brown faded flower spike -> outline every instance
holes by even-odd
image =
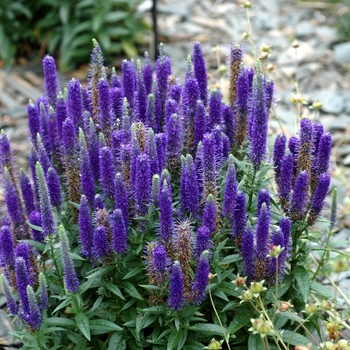
[[[229,103],[232,109],[234,109],[234,106],[236,98],[236,94],[237,90],[236,85],[237,79],[240,71],[240,67],[242,62],[243,52],[242,48],[240,44],[232,44],[230,51],[229,62],[229,72],[230,76],[229,91]]]

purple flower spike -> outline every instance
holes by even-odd
[[[156,79],[153,83],[152,92],[152,96],[153,94],[155,102],[154,107],[154,123],[153,128],[155,132],[160,132],[163,130],[164,120],[162,117],[163,110],[162,109],[162,102],[159,87],[158,89],[158,85]]]
[[[28,116],[28,124],[31,136],[31,139],[34,146],[37,147],[37,135],[40,131],[41,128],[40,123],[40,116],[36,107],[32,101],[33,100],[30,100],[27,108]]]
[[[223,144],[222,153],[222,161],[224,162],[228,159],[230,151],[230,141],[228,137],[225,133],[222,132],[222,140]]]
[[[215,200],[212,194],[209,194],[206,201],[203,214],[202,225],[208,227],[212,236],[215,231],[216,227],[216,218],[217,212]]]
[[[154,133],[152,128],[148,128],[148,137],[146,143],[146,152],[148,155],[150,159],[150,166],[151,176],[153,177],[154,174],[158,174],[160,173],[159,168],[158,155],[156,143]]]
[[[24,221],[20,205],[20,201],[15,187],[13,183],[9,172],[7,168],[5,168],[4,171],[4,181],[5,197],[5,201],[7,206],[8,212],[14,225],[16,226],[21,224]]]
[[[96,212],[101,209],[104,209],[105,208],[105,204],[100,194],[96,194],[95,196],[94,205],[94,209]]]
[[[332,137],[330,133],[324,133],[321,137],[320,139],[318,152],[317,157],[317,164],[316,162],[317,170],[317,174],[320,174],[328,171],[332,142]]]
[[[157,133],[159,134],[155,134],[155,140],[156,144],[158,161],[159,167],[159,172],[161,173],[163,170],[165,166],[166,158],[166,153],[165,153],[167,142],[167,137],[165,133]]]
[[[65,156],[67,157],[75,153],[75,135],[74,126],[73,122],[71,118],[67,118],[63,124],[62,127],[62,131],[64,150]]]
[[[302,220],[305,214],[306,205],[307,201],[308,179],[308,174],[307,170],[302,170],[299,174],[296,180],[291,201],[290,215],[292,219],[297,220]]]
[[[51,200],[48,188],[41,163],[37,162],[36,166],[36,170],[37,182],[39,191],[40,203],[40,211],[41,215],[43,232],[44,236],[55,233],[55,228],[51,204]]]
[[[187,167],[187,171],[185,184],[185,188],[187,195],[187,205],[186,207],[189,213],[194,217],[198,215],[200,208],[200,198],[198,186],[197,175],[195,167],[192,156],[188,154],[186,158]]]
[[[228,167],[226,175],[225,187],[224,194],[224,199],[222,207],[222,215],[228,217],[231,223],[233,220],[234,215],[237,193],[237,188],[236,173],[233,155],[230,153],[228,161]]]
[[[203,146],[201,141],[200,141],[197,146],[197,148],[195,160],[195,167],[197,176],[198,188],[200,197],[202,198],[203,194],[204,185],[203,166]]]
[[[113,87],[110,93],[111,95],[111,106],[114,117],[114,123],[117,119],[121,120],[123,115],[123,103],[124,99],[123,92],[122,88]]]
[[[147,108],[145,117],[146,119],[146,124],[153,129],[159,131],[159,126],[156,120],[156,102],[155,97],[152,93],[148,95],[147,100]]]
[[[81,85],[80,84],[80,88],[82,97],[83,108],[84,112],[88,112],[90,117],[92,114],[91,101],[90,96],[86,88]]]
[[[197,231],[195,247],[194,252],[195,258],[198,260],[203,252],[207,250],[208,252],[210,249],[212,244],[210,238],[210,230],[205,226],[200,226]]]
[[[40,212],[36,211],[32,211],[29,216],[29,222],[33,225],[40,227],[42,226],[42,221]],[[45,236],[43,232],[33,228],[31,229],[32,235],[34,240],[40,243],[43,243],[44,241]]]
[[[172,116],[173,114],[177,114],[178,112],[178,105],[176,101],[174,100],[168,99],[165,103],[165,128],[169,122],[169,120]]]
[[[4,274],[3,275],[2,273],[1,278],[2,285],[7,302],[7,306],[9,309],[12,315],[17,315],[19,310],[18,311],[18,306],[15,300],[12,295],[11,290],[10,292],[10,287],[8,283]]]
[[[308,223],[311,226],[315,223],[324,206],[324,201],[328,192],[331,180],[331,178],[329,174],[325,172],[320,175],[319,179],[318,184],[311,200],[311,208],[309,212]]]
[[[229,103],[232,109],[234,109],[234,105],[236,100],[237,88],[237,81],[240,70],[241,65],[243,56],[243,50],[240,44],[232,44],[232,45],[230,49],[229,60],[229,74],[230,78],[229,93]]]
[[[120,254],[124,254],[126,252],[127,248],[127,231],[122,212],[120,209],[115,209],[112,216],[112,223],[113,245],[113,250],[118,253]]]
[[[113,199],[115,194],[114,181],[115,173],[113,163],[113,159],[111,149],[108,147],[102,147],[100,150],[100,172],[101,178],[100,178],[103,191],[106,197]]]
[[[216,163],[215,144],[215,140],[213,134],[209,133],[204,135],[203,142],[203,162],[204,196],[206,199],[209,194],[213,194],[216,198],[217,189],[216,188]]]
[[[247,218],[246,215],[246,202],[244,193],[241,191],[239,191],[236,198],[236,203],[234,211],[233,230],[232,234],[236,244],[238,248],[241,248],[242,244],[242,239],[244,232],[246,229]]]
[[[28,243],[24,242],[19,242],[16,247],[16,259],[20,257],[22,257],[25,261],[28,272],[28,276],[29,284],[32,285],[36,282],[36,278],[37,278],[35,271],[35,266],[32,266],[31,261],[31,256],[32,252],[31,251],[31,247]]]
[[[115,208],[121,210],[123,214],[124,223],[127,229],[128,223],[128,201],[127,194],[122,175],[121,173],[117,173],[115,179]]]
[[[29,307],[28,314],[26,318],[26,321],[29,325],[32,330],[34,330],[40,327],[41,323],[41,314],[36,298],[35,294],[32,287],[31,286],[27,286],[26,290],[28,299]]]
[[[83,105],[82,96],[80,88],[80,81],[74,78],[69,82],[68,89],[68,108],[69,116],[72,120],[74,125],[75,132],[78,133],[78,131],[79,127],[83,129]]]
[[[61,245],[61,249],[63,264],[65,284],[65,289],[74,293],[77,293],[78,291],[79,282],[74,267],[71,255],[70,255],[68,238],[65,230],[61,224],[59,227],[59,234]]]
[[[136,107],[135,116],[137,121],[140,121],[145,122],[146,120],[147,100],[147,96],[145,84],[144,84],[142,72],[140,60],[138,60],[137,63],[137,82],[136,97],[135,101]]]
[[[94,259],[97,261],[101,260],[102,261],[108,256],[110,252],[110,248],[109,248],[106,230],[104,226],[100,225],[95,228],[93,239],[93,251]]]
[[[115,68],[116,67],[112,67],[111,82],[112,88],[122,88],[122,83],[119,76],[116,71]]]
[[[177,114],[173,114],[168,121],[166,133],[167,137],[166,149],[167,155],[167,166],[171,172],[172,171],[179,168],[180,164],[180,157],[182,145],[181,138],[181,122],[180,118]]]
[[[286,143],[286,137],[283,133],[279,133],[275,139],[273,155],[273,161],[275,172],[277,182],[280,176],[281,168],[281,162],[283,157],[285,153]]]
[[[264,202],[268,211],[270,210],[270,197],[269,192],[265,189],[260,189],[258,193],[257,210],[257,215],[259,216],[261,211],[261,207]]]
[[[61,194],[59,178],[57,173],[55,169],[51,167],[48,170],[46,177],[47,185],[49,190],[51,201],[51,205],[60,208],[60,207],[62,203],[62,198]]]
[[[281,230],[283,234],[283,247],[284,247],[286,252],[288,253],[291,248],[290,246],[291,228],[291,222],[290,218],[286,217],[287,218],[282,218],[279,225]]]
[[[265,157],[267,142],[267,133],[268,129],[267,124],[267,116],[266,99],[261,66],[259,59],[257,62],[257,73],[254,78],[252,101],[250,114],[249,118],[250,144],[249,155],[250,159],[253,164],[255,169],[259,169],[262,161]]]
[[[49,302],[48,298],[48,294],[47,283],[45,275],[41,272],[40,271],[39,278],[39,287],[40,297],[40,301],[39,305],[41,309],[48,309],[48,302]]]
[[[292,189],[293,175],[293,167],[294,159],[293,161],[293,156],[290,152],[290,154],[286,155],[283,156],[281,161],[280,174],[279,179],[277,182],[278,187],[278,191],[281,201],[282,206],[284,210],[287,208],[289,201],[290,194]]]
[[[124,96],[127,100],[131,111],[132,110],[134,109],[134,99],[136,84],[133,65],[131,64],[133,63],[126,60],[123,60],[122,65],[122,74],[123,92]]]
[[[23,314],[27,315],[28,313],[29,315],[29,304],[26,289],[27,291],[27,286],[30,285],[30,276],[28,268],[25,261],[22,257],[18,257],[15,262],[16,278],[16,283],[22,306]]]
[[[83,193],[86,197],[90,205],[92,205],[94,201],[95,191],[95,187],[93,173],[90,166],[90,161],[84,134],[80,128],[79,132],[80,154],[80,164],[81,184]]]
[[[95,181],[98,181],[100,176],[99,155],[100,150],[99,143],[98,134],[97,136],[95,125],[91,117],[90,119],[90,123],[89,144],[89,155],[90,165],[94,178]]]
[[[51,162],[48,155],[46,150],[42,142],[42,140],[40,134],[37,134],[37,141],[38,149],[37,156],[38,154],[38,159],[42,166],[45,174],[46,174],[50,166],[51,167],[52,167]]]
[[[145,154],[140,154],[137,158],[136,166],[137,172],[135,193],[136,203],[138,207],[138,210],[141,215],[145,215],[147,212],[150,199],[151,181],[150,164],[150,160],[148,155],[144,153]]]
[[[236,118],[231,107],[227,105],[223,105],[222,108],[222,117],[224,125],[224,131],[227,136],[228,136],[230,143],[230,148],[235,143],[236,139]]]
[[[144,64],[143,67],[142,72],[144,84],[146,89],[146,93],[147,95],[151,93],[152,89],[153,79],[153,68],[148,52],[145,52]]]
[[[98,83],[99,98],[100,114],[99,116],[100,128],[106,139],[108,144],[110,144],[110,140],[112,128],[111,109],[110,88],[107,79],[101,79]]]
[[[172,196],[171,180],[171,177],[169,171],[166,169],[164,169],[161,174],[160,183],[160,189],[164,188],[163,187],[164,181],[165,179],[167,182],[167,186],[169,193],[170,196]]]
[[[2,129],[0,135],[0,155],[1,167],[1,171],[4,167],[8,167],[10,170],[12,167],[12,157],[9,139]]]
[[[198,266],[195,278],[195,281],[192,287],[191,293],[193,293],[193,300],[194,304],[200,305],[205,299],[205,291],[208,284],[210,270],[209,261],[209,252],[210,251],[206,250],[201,254],[200,260],[199,258]]]
[[[297,167],[298,165],[297,172],[298,174],[302,170],[310,171],[311,165],[312,140],[313,132],[313,126],[311,121],[305,118],[300,121],[300,143]]]
[[[266,95],[266,104],[268,112],[271,110],[272,105],[274,98],[274,84],[273,80],[268,80],[265,85]]]
[[[215,125],[221,125],[222,113],[222,96],[220,90],[215,90],[210,94],[209,107],[209,117],[207,126],[207,130],[210,131],[214,128]]]
[[[300,144],[300,140],[295,136],[291,136],[288,143],[288,147],[293,159],[293,174],[294,178],[293,183],[297,174],[297,163],[299,152]]]
[[[202,101],[198,100],[197,102],[194,119],[194,144],[195,150],[197,150],[197,146],[199,142],[203,140],[204,135],[206,131],[206,112],[205,107]]]
[[[222,135],[221,126],[217,125],[215,125],[213,129],[212,133],[214,137],[215,147],[216,169],[220,169],[222,164],[223,158],[223,142]]]
[[[271,285],[275,285],[276,283],[276,273],[278,273],[278,278],[277,282],[278,284],[278,280],[282,278],[285,268],[286,252],[283,250],[279,255],[277,259],[277,265],[278,269],[276,272],[276,257],[271,257],[268,263],[266,272],[266,276],[267,282]],[[279,246],[283,249],[283,235],[280,229],[278,227],[274,232],[272,236],[272,246]]]
[[[179,262],[175,261],[172,268],[172,271],[170,283],[170,294],[169,303],[170,307],[174,310],[180,310],[183,304],[183,299],[184,299],[183,295],[184,291],[184,281],[183,279],[181,266]]]
[[[79,211],[79,219],[78,217],[80,236],[81,246],[81,252],[84,257],[91,259],[93,256],[92,252],[93,242],[93,230],[91,218],[90,211],[87,199],[85,195],[81,196]]]
[[[207,75],[205,62],[201,45],[199,42],[195,42],[193,46],[193,58],[194,72],[196,80],[197,80],[200,92],[200,97],[205,107],[206,106],[207,106],[208,101],[207,82]]]
[[[160,231],[161,243],[165,246],[168,256],[173,256],[173,244],[172,240],[173,228],[172,199],[168,189],[168,184],[167,180],[164,180],[162,186],[160,190],[159,204],[160,212]]]
[[[64,121],[65,121],[68,116],[67,104],[62,93],[63,92],[59,92],[57,99],[57,101],[55,113],[56,127],[59,140],[62,140],[63,135],[62,134],[62,130]]]
[[[179,105],[180,103],[182,91],[182,87],[181,84],[175,84],[170,87],[169,95],[169,99],[172,99],[175,100]]]
[[[153,262],[155,271],[155,281],[158,286],[162,285],[166,280],[168,275],[168,260],[166,252],[166,250],[162,245],[158,245],[154,247],[153,254]]]
[[[315,160],[315,159],[317,156],[318,152],[319,144],[321,137],[324,133],[324,129],[323,124],[317,121],[313,126],[313,134],[312,139],[313,143],[312,148],[312,154],[313,164]]]
[[[5,225],[0,228],[0,243],[1,253],[2,259],[5,265],[13,269],[15,268],[15,257],[14,242],[12,234],[10,228],[10,226]]]
[[[244,272],[247,276],[248,282],[254,281],[255,279],[255,264],[254,243],[254,237],[253,232],[251,228],[248,228],[248,229],[244,231],[242,239],[242,248],[243,266]]]
[[[57,77],[56,66],[54,58],[49,55],[46,55],[43,60],[44,80],[44,86],[49,103],[55,108],[57,95],[59,90],[59,86]]]

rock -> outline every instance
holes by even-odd
[[[347,43],[341,43],[334,46],[334,55],[337,60],[345,64],[350,63],[350,42],[345,42]]]
[[[312,35],[314,35],[315,31],[314,25],[309,21],[303,21],[299,23],[298,24],[295,29],[295,34],[298,39],[304,39],[305,37],[309,37]]]
[[[0,309],[0,344],[5,346],[8,345],[14,344],[14,337],[8,333],[14,330],[10,318],[4,310]]]
[[[337,117],[331,116],[327,116],[321,117],[320,121],[323,125],[325,130],[328,131],[333,132],[336,130],[346,130],[347,124],[349,121],[349,117],[345,115],[340,115]]]
[[[348,166],[350,166],[350,153],[349,155],[345,157],[342,161],[343,165]]]
[[[316,29],[315,30],[322,43],[330,44],[334,42],[338,39],[338,36],[335,29],[330,27],[324,26],[318,26],[314,28]]]
[[[342,112],[344,108],[344,102],[342,97],[338,91],[328,89],[326,90],[322,90],[317,92],[317,99],[323,104],[321,108],[323,112],[333,114],[338,114]]]

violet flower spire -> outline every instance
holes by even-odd
[[[99,98],[98,98],[100,110],[99,120],[100,128],[106,139],[108,145],[110,145],[111,141],[112,124],[111,111],[111,107],[110,88],[107,79],[100,79],[98,83]]]
[[[220,90],[213,90],[210,95],[209,106],[209,117],[207,126],[207,130],[210,132],[214,127],[216,125],[221,125],[222,113],[222,96]]]
[[[3,225],[0,229],[0,249],[2,260],[3,267],[5,267],[8,273],[11,275],[11,271],[14,271],[15,267],[15,248],[14,241],[10,228],[11,227],[7,225]]]
[[[267,255],[269,251],[269,230],[270,216],[269,209],[264,201],[261,207],[259,217],[258,215],[258,220],[256,232],[256,247],[259,247],[256,251],[255,262],[255,271],[256,279],[259,281],[263,280],[266,272],[267,259]]]
[[[29,284],[26,289],[26,290],[28,301],[29,308],[28,313],[26,320],[32,330],[39,328],[41,324],[41,320],[42,316],[37,302],[35,294],[32,287]]]
[[[111,82],[112,89],[115,88],[122,88],[122,83],[120,78],[116,71],[115,67],[112,67]]]
[[[307,170],[302,170],[296,179],[291,200],[290,217],[294,220],[302,220],[305,215],[306,206],[307,202],[308,182],[308,174]]]
[[[44,86],[46,94],[48,98],[49,104],[55,107],[56,105],[57,94],[59,90],[59,86],[56,69],[56,66],[54,58],[49,55],[46,55],[43,60],[44,82]]]
[[[223,105],[222,108],[222,118],[224,126],[224,131],[227,136],[228,136],[230,143],[230,147],[233,146],[236,141],[236,137],[237,123],[236,118],[231,107],[227,105]]]
[[[266,277],[267,281],[270,285],[275,285],[277,281],[276,280],[276,273],[278,273],[278,279],[282,279],[285,268],[285,264],[286,254],[283,254],[283,249],[278,256],[278,257],[271,256],[267,265],[266,273]],[[272,249],[279,246],[281,248],[283,248],[284,240],[283,234],[280,229],[281,228],[277,228],[273,233],[272,238]],[[278,269],[276,271],[276,259],[277,261],[277,267]]]
[[[98,133],[97,135],[94,122],[91,117],[90,119],[90,123],[89,142],[89,151],[88,149],[90,164],[91,169],[95,181],[98,181],[100,176],[99,155],[100,151]]]
[[[181,163],[182,165],[180,177],[180,202],[183,215],[186,211],[188,206],[187,200],[187,197],[186,184],[188,176],[188,169],[186,160],[185,156],[181,155]]]
[[[194,217],[198,215],[200,208],[200,196],[198,186],[197,175],[194,162],[192,157],[189,153],[186,158],[187,167],[187,171],[185,184],[185,188],[187,195],[187,209],[190,214]]]
[[[203,159],[202,157],[203,165],[203,175],[204,197],[207,198],[209,194],[212,194],[215,198],[217,194],[216,181],[216,163],[215,146],[215,142],[214,137],[212,133],[208,133],[204,135],[203,142]]]
[[[40,212],[36,211],[32,211],[29,216],[29,222],[33,225],[40,227],[42,226],[42,221]],[[43,243],[44,241],[45,236],[43,232],[35,229],[36,228],[32,228],[31,231],[33,239],[34,240],[40,243]]]
[[[74,78],[70,80],[68,87],[68,108],[69,116],[72,120],[74,125],[75,134],[76,133],[77,135],[79,127],[82,128],[84,127],[83,122],[83,105],[82,96],[80,88],[80,81]]]
[[[283,133],[279,133],[276,138],[275,140],[273,154],[273,161],[275,172],[275,176],[277,183],[278,181],[280,176],[281,170],[281,165],[282,159],[285,153],[286,145],[286,137]]]
[[[178,105],[178,103],[174,100],[170,99],[166,99],[168,100],[165,103],[165,121],[164,130],[168,129],[167,128],[167,124],[169,123],[169,119],[171,118],[173,114],[177,114],[179,110]]]
[[[166,163],[166,151],[167,141],[167,137],[165,133],[157,133],[159,134],[155,134],[155,140],[156,144],[158,161],[159,167],[159,172],[161,173],[165,167]]]
[[[259,60],[257,60],[257,72],[254,78],[252,101],[250,114],[249,118],[250,144],[249,155],[250,159],[253,164],[255,169],[259,169],[263,160],[265,156],[267,144],[267,133],[268,129],[267,122],[267,116],[266,99],[261,65]]]
[[[230,153],[228,161],[228,167],[226,175],[225,187],[224,192],[224,200],[222,206],[222,215],[228,217],[231,223],[233,220],[236,201],[237,193],[237,189],[236,172],[235,168],[234,157]]]
[[[148,207],[150,200],[151,181],[150,164],[150,160],[148,155],[144,153],[145,154],[141,154],[137,157],[136,166],[136,171],[137,171],[135,187],[135,196],[137,208],[139,213],[143,216],[147,214]]]
[[[68,111],[66,101],[62,93],[63,92],[59,92],[57,98],[55,113],[56,127],[57,133],[59,140],[62,140],[63,135],[62,134],[62,130],[63,124],[66,119],[68,116]]]
[[[242,243],[241,250],[242,248],[243,266],[244,272],[247,277],[248,281],[248,283],[255,280],[255,261],[254,236],[252,228],[248,227],[250,228],[245,229],[242,238]]]
[[[104,209],[105,208],[105,204],[101,195],[100,194],[96,194],[95,196],[94,203],[94,208],[95,212],[96,212],[101,209]]]
[[[169,303],[170,307],[174,310],[180,310],[183,304],[184,298],[183,293],[184,295],[184,283],[183,279],[181,266],[179,262],[179,261],[176,260],[172,266],[172,270],[170,282],[170,294]]]
[[[312,226],[316,221],[323,208],[325,199],[328,192],[331,180],[331,178],[329,174],[325,172],[320,175],[319,179],[318,184],[313,195],[311,199],[311,207],[309,212],[308,221],[308,225]]]
[[[110,252],[110,248],[108,242],[107,234],[106,229],[103,225],[97,225],[94,231],[93,242],[93,257],[95,261],[99,261],[103,262],[108,256]]]
[[[148,155],[150,159],[150,166],[151,176],[153,177],[154,174],[158,174],[160,173],[159,168],[158,155],[157,151],[157,147],[153,130],[154,129],[150,128],[148,130],[148,137],[146,143],[146,152]]]
[[[212,244],[210,237],[210,231],[206,226],[202,226],[198,228],[196,238],[194,253],[196,260],[198,260],[203,252],[206,251],[210,251]]]
[[[159,131],[158,125],[156,121],[156,102],[155,97],[151,92],[147,97],[147,108],[145,117],[146,121],[146,124],[156,131]]]
[[[285,248],[284,251],[287,257],[289,256],[289,252],[291,248],[291,221],[289,217],[285,217],[281,219],[280,224],[279,226],[283,235],[283,247]]]
[[[93,257],[92,251],[93,243],[93,229],[90,212],[88,201],[85,195],[81,196],[79,211],[79,215],[78,219],[80,236],[81,246],[81,252],[83,256],[89,259]]]
[[[292,190],[293,176],[293,156],[290,152],[289,154],[283,156],[281,160],[280,167],[280,173],[278,181],[277,180],[278,191],[282,207],[285,211],[287,209],[289,204],[290,196]]]
[[[232,234],[235,241],[237,247],[241,249],[242,243],[242,238],[244,233],[246,229],[247,220],[246,209],[246,202],[244,193],[241,191],[239,191],[236,198],[236,203],[234,211],[234,217],[233,221]]]
[[[8,137],[4,132],[5,131],[1,130],[0,135],[0,153],[1,171],[6,167],[7,167],[10,173],[13,182],[15,182],[14,172],[13,168],[12,159],[12,154],[10,144]]]
[[[182,145],[181,138],[181,130],[182,132],[181,124],[181,120],[179,115],[173,114],[168,121],[166,133],[167,137],[166,138],[166,148],[167,168],[172,172],[177,170],[180,166],[180,157]]]
[[[143,79],[146,90],[146,94],[148,95],[150,94],[152,90],[153,78],[153,67],[147,51],[146,51],[144,55],[144,62],[142,71]]]
[[[123,92],[124,96],[127,100],[128,102],[130,111],[134,111],[134,100],[136,84],[133,65],[132,66],[132,62],[125,60],[123,60],[122,65],[122,74]]]
[[[216,229],[216,224],[217,210],[215,200],[213,195],[209,194],[206,201],[203,213],[202,224],[202,225],[207,227],[210,231],[212,237]]]
[[[317,170],[317,174],[319,175],[328,171],[331,151],[332,141],[332,137],[330,133],[323,133],[320,139],[318,151],[316,164]]]
[[[175,84],[170,87],[169,95],[169,99],[172,99],[175,100],[179,105],[180,103],[182,92],[182,85],[180,84]]]
[[[24,315],[28,315],[29,313],[29,305],[28,298],[26,290],[28,285],[30,285],[29,271],[25,261],[23,257],[17,257],[15,263],[16,279],[16,283],[22,307],[22,314]]]
[[[82,130],[83,129],[79,129],[79,133],[80,155],[80,164],[81,184],[83,193],[86,197],[90,205],[92,205],[94,201],[95,191],[95,187],[93,173],[90,166],[90,161],[84,134]]]
[[[79,283],[73,263],[69,248],[69,244],[67,235],[64,228],[61,224],[58,231],[61,244],[61,250],[62,258],[64,273],[65,287],[67,291],[74,293],[78,292]]]
[[[123,254],[126,252],[127,248],[127,229],[124,220],[123,214],[121,210],[116,208],[113,212],[112,217],[112,224],[113,246],[113,250],[119,254]]]
[[[209,262],[209,251],[205,249],[202,253],[199,260],[194,283],[192,287],[191,294],[191,298],[194,304],[200,305],[205,299],[205,291],[208,284],[209,278],[210,269]]]
[[[214,138],[215,148],[216,168],[218,170],[220,169],[223,161],[223,139],[222,135],[223,135],[221,128],[221,126],[216,124],[213,129],[212,132]]]
[[[37,277],[37,272],[35,259],[33,254],[31,246],[28,243],[24,242],[19,242],[16,247],[16,258],[21,257],[24,259],[27,267],[29,284],[32,285],[36,284],[38,276]]]
[[[240,70],[241,65],[243,56],[243,51],[242,47],[238,44],[232,44],[229,55],[229,74],[230,78],[229,87],[229,103],[233,111],[235,107],[234,107],[236,99],[237,89],[237,81]]]
[[[62,198],[60,186],[60,183],[58,175],[56,171],[53,167],[50,167],[47,172],[46,178],[47,184],[49,190],[51,202],[51,205],[56,207],[59,209],[62,203]]]
[[[41,216],[42,222],[43,233],[46,237],[47,235],[55,233],[55,227],[54,220],[52,212],[51,200],[48,187],[41,164],[37,161],[36,168],[37,184],[39,189],[40,209]]]
[[[168,257],[167,259],[166,249],[161,245],[156,245],[153,250],[153,265],[156,285],[160,286],[161,285],[165,282],[168,276]]]
[[[162,185],[160,189],[159,201],[160,215],[160,233],[161,243],[165,248],[169,257],[172,257],[174,254],[174,248],[172,240],[173,232],[173,223],[172,202],[171,193],[169,193],[167,180],[164,180]]]
[[[163,127],[165,122],[163,117],[162,116],[163,111],[162,108],[162,102],[160,92],[157,81],[155,80],[154,80],[152,88],[152,94],[154,97],[155,102],[154,107],[154,117],[153,128],[155,132],[159,132],[163,131]]]
[[[205,107],[202,101],[197,99],[197,103],[195,111],[194,122],[194,147],[196,152],[198,146],[197,146],[199,142],[203,140],[204,135],[206,131],[206,112]]]
[[[38,160],[41,164],[43,168],[45,174],[46,174],[48,170],[52,165],[47,152],[43,144],[40,134],[38,132],[37,137],[37,141],[38,149],[37,153],[38,157]]]
[[[198,187],[200,198],[204,197],[203,196],[204,185],[203,162],[203,145],[201,141],[200,141],[197,146],[197,148],[195,160],[195,166],[197,177]]]
[[[266,208],[269,212],[270,208],[270,196],[269,192],[265,189],[260,189],[258,193],[257,204],[257,216],[259,216],[261,211],[262,204],[264,203],[266,204]]]
[[[300,145],[300,141],[298,137],[294,136],[293,136],[289,138],[288,146],[289,150],[292,156],[293,162],[293,184],[295,181],[295,179],[297,175],[297,164],[299,152]]]
[[[198,41],[193,44],[193,60],[194,72],[196,80],[197,80],[200,92],[200,98],[203,103],[204,106],[207,106],[208,101],[207,82],[207,75],[206,66],[201,45]]]
[[[39,305],[42,310],[47,310],[49,301],[48,298],[48,292],[47,283],[45,275],[41,272],[40,271],[39,278],[39,296],[40,300]]]
[[[147,96],[146,89],[143,79],[141,64],[140,60],[137,60],[137,79],[136,100],[135,98],[136,109],[135,114],[136,120],[144,122],[146,121],[147,100]]]
[[[312,139],[313,133],[313,128],[312,123],[309,119],[305,118],[300,121],[300,142],[299,153],[297,161],[297,175],[300,171],[305,170],[310,174],[311,166],[311,157],[313,141]]]
[[[105,195],[107,197],[111,199],[114,199],[115,194],[114,181],[115,174],[111,149],[108,147],[102,147],[100,150],[100,179],[102,188]]]
[[[12,315],[17,315],[19,310],[16,302],[12,295],[9,284],[8,283],[4,274],[1,275],[1,280],[3,289],[6,299],[7,303],[7,307],[8,307]]]
[[[32,101],[33,100],[29,100],[28,107],[27,106],[28,118],[28,124],[31,136],[31,139],[34,146],[37,147],[37,135],[40,131],[41,127],[40,126],[40,116],[36,107]]]
[[[118,119],[121,120],[123,115],[123,109],[124,97],[122,88],[119,88],[115,87],[110,91],[111,103],[111,107],[113,119],[113,123],[115,123]]]

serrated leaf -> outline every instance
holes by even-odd
[[[45,244],[32,240],[22,240],[25,242],[29,244],[33,247],[43,252],[44,251],[46,247]]]
[[[307,346],[310,342],[308,339],[300,334],[287,330],[283,330],[283,332],[281,332],[281,336],[286,345],[287,344],[298,346],[296,345],[302,345]]]
[[[69,299],[65,299],[67,300],[62,301],[55,309],[53,312],[53,314],[60,310],[61,309],[65,307],[71,303],[71,300]]]
[[[78,327],[78,328],[86,338],[90,341],[91,337],[90,336],[90,332],[89,321],[87,317],[84,313],[82,313],[77,315],[76,314],[75,320]]]
[[[115,268],[112,266],[106,266],[96,271],[90,275],[87,276],[88,279],[94,279],[102,276],[113,270]]]
[[[234,318],[227,329],[227,333],[232,334],[233,334],[250,322],[251,316],[249,312],[240,312],[242,313],[238,313]]]
[[[168,338],[167,350],[171,350],[175,348],[179,340],[179,332],[175,330],[173,330],[170,334]]]
[[[148,312],[152,314],[165,314],[167,312],[167,308],[165,306],[161,306],[161,305],[159,306],[154,306],[147,308],[141,309],[140,311],[144,312]]]
[[[158,286],[152,285],[142,285],[140,284],[139,286],[145,289],[150,290],[160,290],[162,289]]]
[[[115,285],[110,283],[107,283],[106,286],[106,288],[123,300],[125,300],[125,299],[119,288]]]
[[[264,345],[262,341],[261,336],[258,334],[252,334],[252,332],[249,336],[248,341],[248,350],[259,350],[264,349]]]
[[[239,254],[231,254],[233,255],[229,255],[222,259],[219,264],[222,265],[230,264],[235,262],[241,259],[241,255]]]
[[[126,348],[126,343],[124,338],[123,340],[123,335],[119,333],[114,333],[111,337],[109,342],[108,349],[109,350],[125,350]]]
[[[144,268],[142,267],[135,267],[135,268],[129,271],[122,279],[125,280],[130,278],[138,274],[144,270]]]
[[[135,298],[139,300],[143,300],[142,296],[140,294],[137,290],[134,285],[133,285],[129,282],[124,282],[123,285],[125,291],[133,298]]]
[[[224,329],[220,326],[215,324],[205,323],[200,323],[199,324],[195,324],[195,325],[190,327],[190,329],[195,331],[202,332],[206,332],[210,334],[215,334],[223,336],[223,332],[227,333],[226,332],[226,329]]]
[[[116,11],[106,14],[105,19],[105,21],[110,23],[112,22],[116,22],[124,19],[128,17],[129,15],[129,13],[125,11]]]
[[[90,329],[93,330],[98,330],[100,331],[103,330],[105,334],[106,333],[113,331],[123,331],[123,329],[119,326],[107,320],[101,319],[90,320],[89,325],[90,323]]]
[[[310,288],[314,291],[318,293],[320,295],[328,299],[333,299],[333,294],[331,290],[325,286],[315,281],[311,281]]]
[[[60,317],[54,317],[46,319],[46,326],[59,326],[74,327],[76,326],[75,322],[72,320]]]
[[[302,266],[299,265],[295,267],[294,274],[297,284],[298,288],[303,298],[305,303],[306,303],[309,295],[310,285],[310,281],[307,270]]]

